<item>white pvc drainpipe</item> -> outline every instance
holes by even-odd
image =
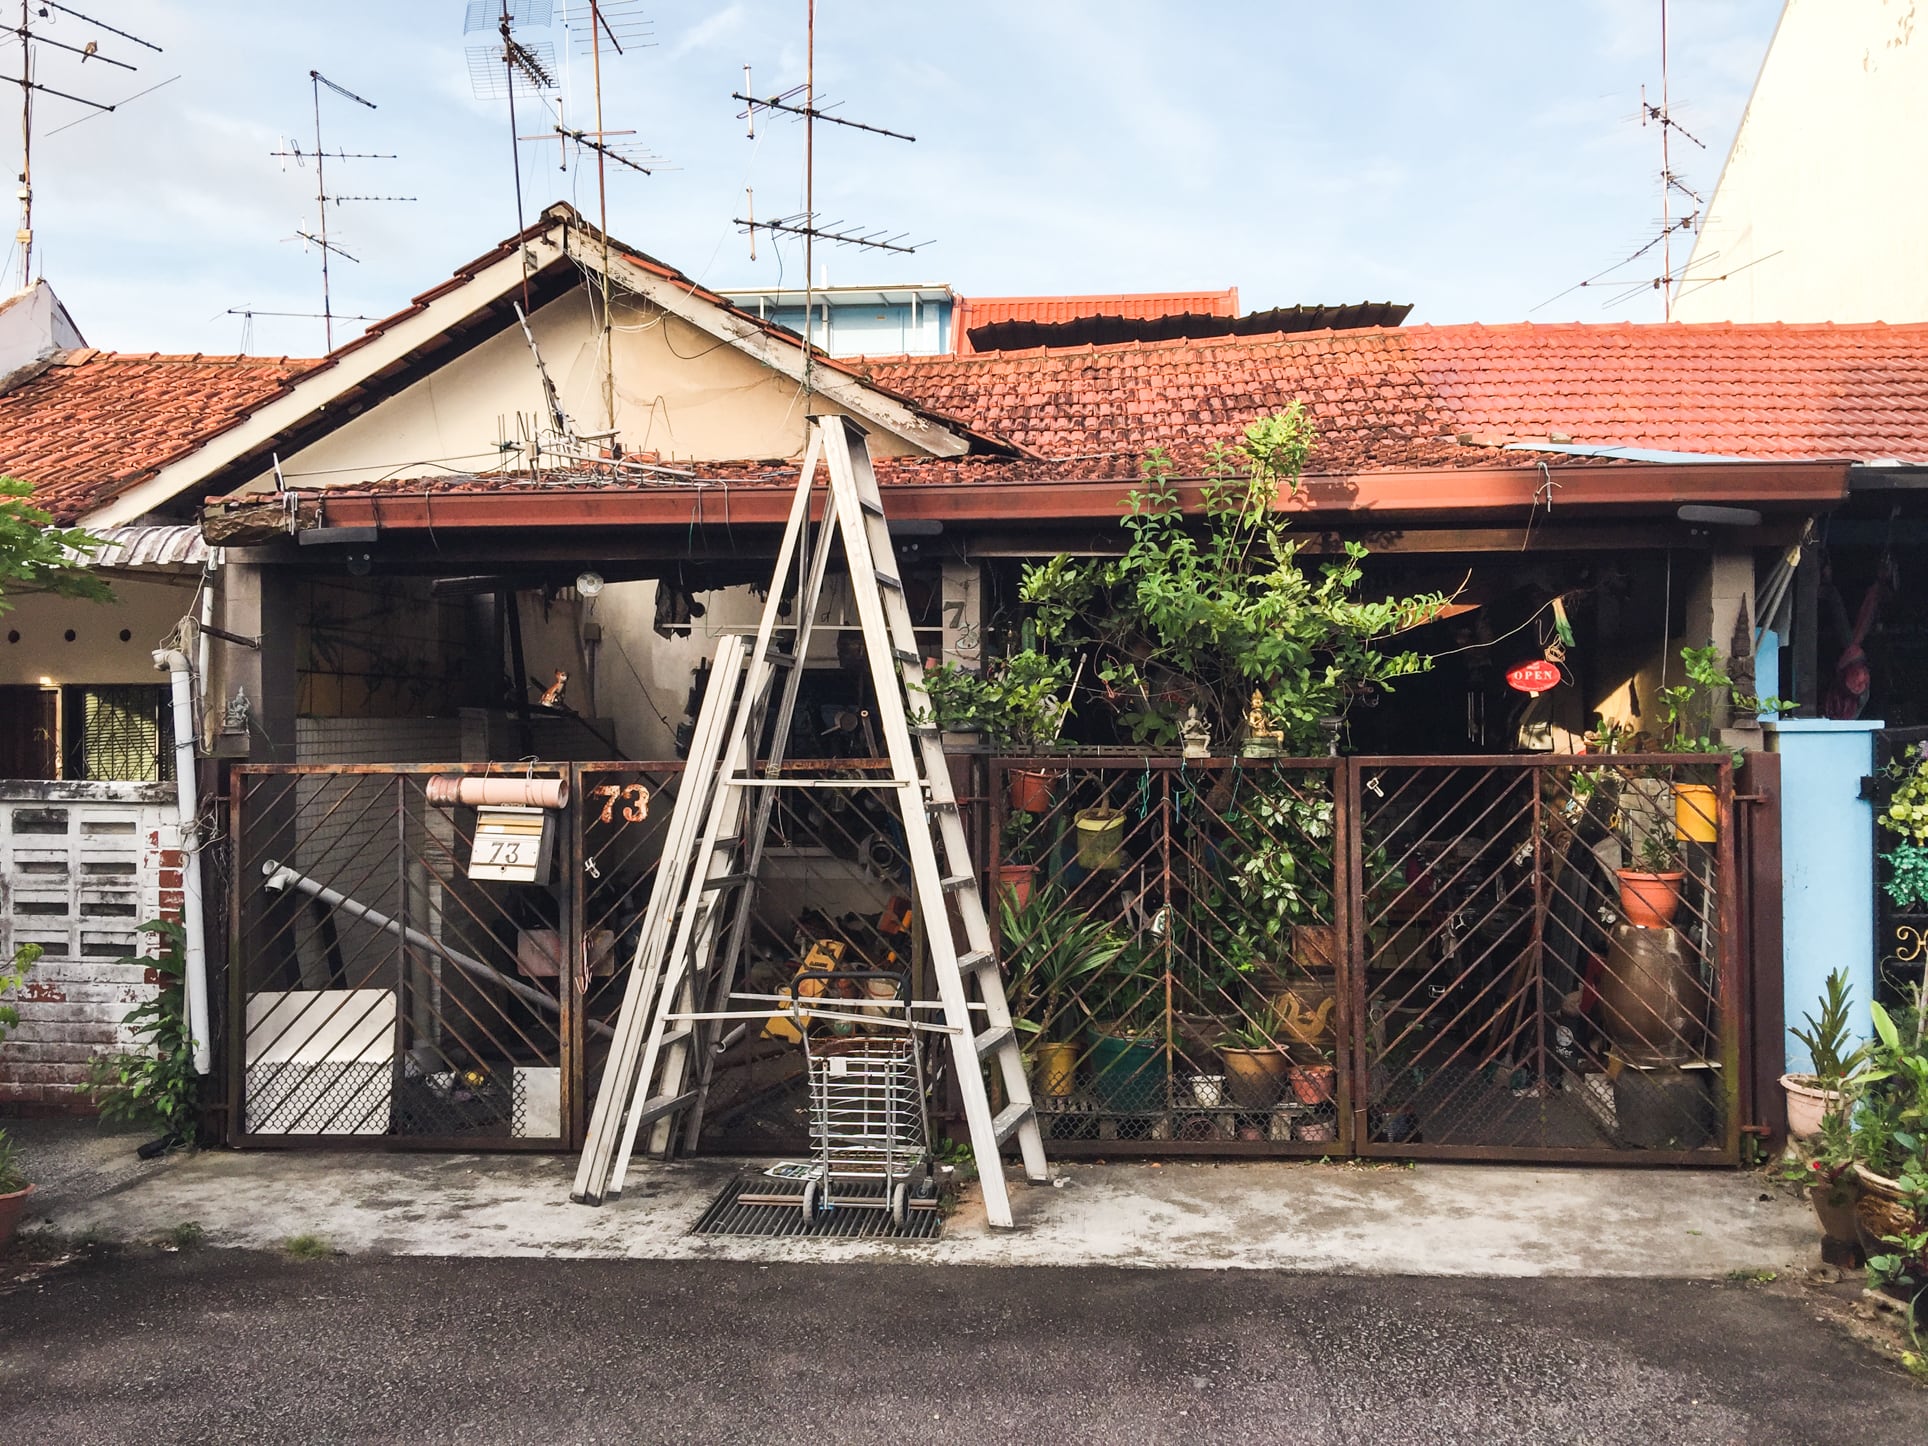
[[[179,650],[160,650],[152,653],[158,670],[171,672],[178,801],[183,861],[185,995],[195,1070],[203,1077],[211,1073],[210,1025],[196,780],[193,676],[188,658]]]

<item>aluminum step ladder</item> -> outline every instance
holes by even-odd
[[[767,1018],[777,1005],[733,993],[752,923],[755,887],[774,801],[780,789],[872,788],[892,795],[903,824],[916,915],[925,932],[929,968],[938,993],[936,1030],[947,1037],[990,1224],[1007,1229],[1014,1223],[1000,1150],[1015,1137],[1028,1181],[1049,1180],[1041,1131],[941,738],[924,691],[924,667],[862,428],[846,417],[812,417],[806,455],[755,637],[726,636],[719,644],[672,814],[571,1198],[587,1205],[618,1199],[641,1128],[650,1126],[649,1152],[671,1154],[679,1126],[684,1150],[695,1146],[723,1026]],[[888,764],[887,778],[808,777],[784,770],[784,753],[824,583],[834,559],[843,561],[861,627]],[[772,744],[760,770],[754,764],[774,694],[778,698]],[[985,1070],[997,1070],[1007,1104],[993,1115]],[[788,623],[781,618],[786,582],[794,569],[802,571]],[[811,506],[820,496],[823,508],[812,539]]]

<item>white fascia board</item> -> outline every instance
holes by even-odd
[[[422,312],[402,321],[338,361],[296,382],[290,392],[261,408],[188,455],[164,466],[156,475],[80,519],[78,525],[94,529],[129,525],[204,481],[215,472],[326,408],[344,393],[428,343],[459,320],[478,311],[520,286],[523,262],[520,249],[476,273],[467,283],[430,302]]]
[[[632,262],[612,249],[610,260],[612,279],[662,310],[739,349],[761,363],[801,383],[804,369],[801,343],[778,339],[749,319],[737,315]],[[812,389],[855,417],[891,433],[932,456],[944,458],[963,456],[969,451],[969,440],[932,422],[841,369],[825,363],[813,370]],[[580,247],[574,258],[594,270],[600,267],[600,245]],[[534,244],[539,251],[555,247],[546,235]]]

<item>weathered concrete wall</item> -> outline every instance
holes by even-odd
[[[136,932],[139,925],[160,916],[180,917],[183,858],[172,784],[0,782],[0,954],[10,959],[19,945],[37,942],[45,951],[17,996],[22,1024],[0,1049],[0,1107],[34,1111],[87,1109],[88,1101],[76,1092],[90,1058],[131,1044],[125,1014],[153,996],[156,977],[143,963],[127,961],[150,951],[151,939]]]

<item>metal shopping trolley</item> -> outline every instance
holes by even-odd
[[[813,1161],[800,1203],[806,1221],[839,1208],[888,1209],[893,1222],[902,1227],[911,1208],[932,1208],[936,1198],[921,1042],[909,1008],[906,975],[884,971],[813,971],[797,976],[794,1010],[801,1028],[808,1084]],[[811,1027],[811,1011],[803,1007],[806,981],[818,979],[825,991],[842,982],[863,983],[870,1002],[862,1006],[864,1033],[825,1036]],[[881,1192],[836,1192],[838,1183],[881,1182]],[[870,981],[892,981],[896,987],[886,1002],[868,988]]]

